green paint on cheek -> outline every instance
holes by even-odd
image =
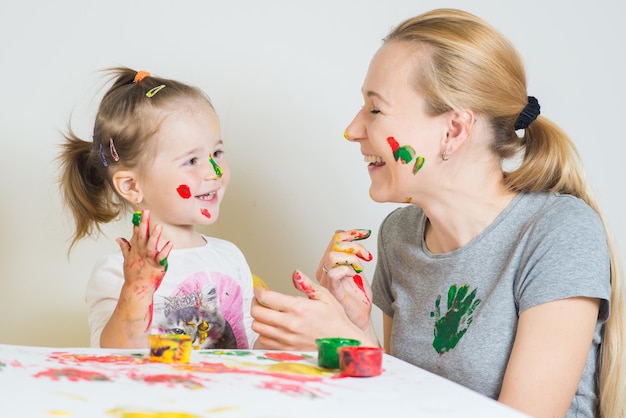
[[[210,163],[211,163],[216,174],[217,178],[221,178],[223,174],[223,172],[221,168],[214,160],[213,158],[213,154],[211,154],[209,158]]]
[[[408,146],[402,146],[397,149],[394,153],[394,157],[396,161],[401,161],[405,164],[407,164],[412,161],[415,156],[415,151],[412,147],[407,145]]]

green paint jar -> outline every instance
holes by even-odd
[[[338,348],[344,346],[358,346],[361,344],[358,340],[343,338],[320,338],[315,340],[318,348],[318,365],[325,368],[334,369],[339,368],[339,361]]]

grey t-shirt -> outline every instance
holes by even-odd
[[[609,316],[610,281],[609,255],[604,228],[596,212],[577,197],[552,193],[520,193],[485,231],[460,249],[445,254],[432,254],[424,243],[425,214],[420,208],[412,205],[395,210],[381,224],[378,241],[378,260],[372,284],[375,304],[386,314],[393,318],[390,354],[495,399],[499,396],[505,370],[514,340],[519,313],[538,304],[570,297],[583,296],[601,299],[600,311],[591,350],[568,417],[593,417],[597,404],[597,389],[595,381],[596,362],[603,324]]]

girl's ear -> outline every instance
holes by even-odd
[[[139,204],[143,198],[143,194],[140,187],[139,182],[135,173],[127,170],[120,170],[113,174],[112,178],[112,182],[118,194],[127,201],[133,205]]]

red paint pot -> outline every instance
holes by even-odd
[[[368,377],[381,375],[382,367],[383,349],[378,347],[345,346],[338,348],[339,362],[340,373],[345,376],[356,377]]]
[[[316,340],[318,351],[318,366],[326,368],[335,369],[339,368],[338,348],[344,346],[356,346],[360,345],[360,341],[352,339],[342,338],[320,338]]]

